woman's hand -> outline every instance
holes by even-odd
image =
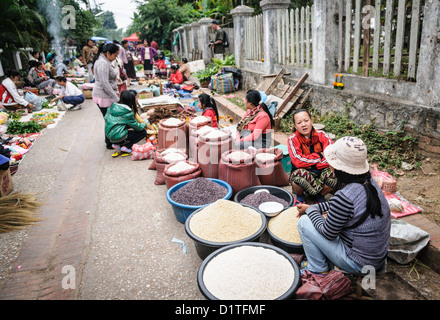
[[[297,207],[298,213],[297,217],[300,217],[305,214],[305,212],[310,205],[306,204],[298,204]]]

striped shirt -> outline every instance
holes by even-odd
[[[356,183],[347,185],[341,190],[337,191],[333,197],[327,202],[314,205],[308,208],[306,212],[317,231],[330,241],[340,237],[345,247],[348,256],[354,261],[360,265],[372,265],[376,268],[380,266],[387,254],[390,237],[390,227],[391,219],[389,206],[387,201],[377,184],[372,179],[372,182],[378,191],[380,201],[383,215],[380,217],[371,218],[371,215],[359,226],[350,229],[362,216],[366,209],[367,201],[365,188],[360,184]],[[325,220],[321,215],[327,211],[327,217]]]

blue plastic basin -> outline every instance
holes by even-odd
[[[196,210],[206,206],[210,204],[210,203],[204,205],[198,206],[194,206],[178,203],[171,199],[171,195],[185,185],[195,179],[185,181],[181,182],[175,185],[168,190],[166,194],[166,198],[171,205],[176,218],[179,222],[184,223],[189,216]],[[205,178],[215,182],[224,187],[227,188],[228,191],[225,197],[221,198],[225,200],[229,200],[232,195],[232,188],[227,182],[217,179],[209,178]]]

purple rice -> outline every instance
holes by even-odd
[[[288,204],[288,202],[281,198],[277,197],[274,195],[270,193],[264,192],[260,192],[255,194],[250,194],[243,198],[240,202],[240,203],[245,204],[258,208],[260,204],[264,203],[265,202],[276,202],[281,203],[285,208]]]
[[[199,206],[209,204],[223,198],[227,195],[228,191],[226,187],[222,186],[215,182],[211,180],[201,177],[194,180],[188,183],[172,194],[170,197],[172,200],[180,204],[195,206]]]

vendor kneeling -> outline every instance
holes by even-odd
[[[68,110],[77,110],[81,109],[81,104],[85,101],[85,97],[82,92],[82,91],[77,88],[73,83],[67,81],[64,76],[57,76],[55,80],[56,80],[57,84],[61,87],[61,92],[59,96],[51,100],[51,103],[61,99],[64,103],[73,105],[74,106]]]

